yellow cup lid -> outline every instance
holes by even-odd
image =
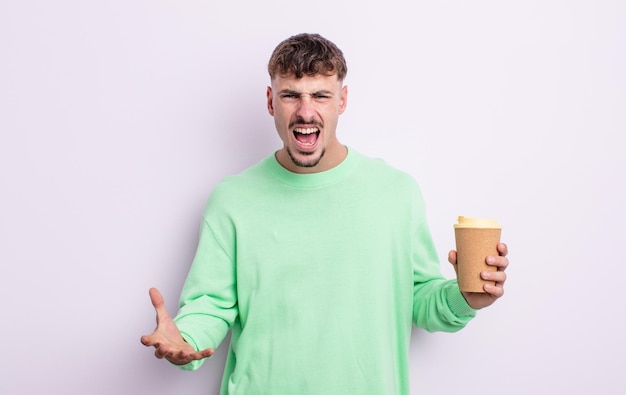
[[[457,222],[454,226],[454,228],[483,228],[496,229],[500,229],[503,227],[496,220],[483,218],[477,218],[461,216],[458,216]]]

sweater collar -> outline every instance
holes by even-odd
[[[300,188],[318,188],[334,184],[339,182],[346,178],[356,167],[359,158],[359,154],[348,147],[348,153],[344,160],[337,166],[326,171],[316,173],[302,174],[292,172],[284,168],[276,159],[275,154],[268,156],[265,160],[265,165],[272,175],[280,181],[293,187]]]

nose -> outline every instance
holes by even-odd
[[[296,115],[306,120],[309,119],[314,119],[315,112],[314,103],[309,95],[303,95],[300,99],[298,105],[297,112],[296,110]]]

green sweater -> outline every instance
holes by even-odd
[[[197,253],[182,291],[179,311],[175,320],[185,339],[197,349],[216,348],[231,328],[231,342],[222,385],[222,394],[270,394],[283,395],[332,394],[385,395],[409,393],[409,346],[412,324],[430,331],[458,331],[476,314],[466,303],[455,280],[445,280],[440,273],[439,262],[425,218],[424,205],[418,186],[410,176],[389,166],[382,161],[366,157],[350,149],[348,155],[340,165],[326,172],[305,175],[292,173],[280,166],[273,155],[238,175],[225,178],[215,189],[206,205]],[[202,361],[186,364],[182,369],[198,369]]]

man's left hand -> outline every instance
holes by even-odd
[[[472,292],[461,292],[469,305],[475,309],[480,309],[491,305],[504,294],[504,284],[506,280],[506,275],[505,271],[509,264],[509,259],[505,256],[509,253],[507,245],[503,243],[499,243],[497,247],[499,256],[490,256],[486,258],[486,263],[491,266],[495,266],[498,271],[485,271],[481,272],[481,278],[495,284],[484,284],[484,293]],[[457,255],[455,250],[449,252],[448,257],[449,262],[453,265],[456,273],[458,273],[457,266]]]

